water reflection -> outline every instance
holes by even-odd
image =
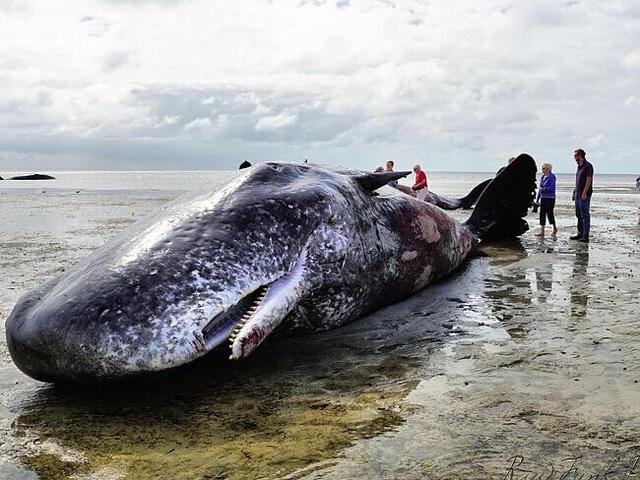
[[[545,303],[552,290],[553,282],[553,270],[552,265],[543,265],[533,269],[535,287],[537,294],[537,298],[541,303]]]
[[[527,251],[519,239],[513,241],[500,243],[491,247],[491,264],[497,268],[495,273],[484,279],[486,287],[484,294],[487,298],[487,304],[497,319],[501,321],[506,331],[511,337],[520,338],[527,334],[529,327],[528,317],[526,313],[532,301],[533,293],[530,282],[527,278],[526,269],[518,264],[528,258]]]
[[[587,272],[589,261],[589,255],[588,244],[579,248],[576,252],[573,260],[571,276],[569,280],[569,287],[571,307],[571,317],[581,318],[586,316],[589,298],[589,278]]]

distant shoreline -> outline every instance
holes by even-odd
[[[223,173],[238,172],[238,169],[218,170],[211,170],[202,169],[198,170],[50,170],[49,174],[56,174],[73,173],[77,174],[96,173]],[[478,175],[482,174],[487,175],[494,176],[497,171],[461,171],[431,170],[427,169],[427,174],[463,174]],[[596,170],[596,176],[602,175],[613,176],[633,176],[635,178],[640,174],[640,170],[637,172],[615,173],[601,173]],[[0,174],[6,180],[11,179],[7,176],[26,175],[25,171],[5,171]],[[576,171],[554,171],[555,174],[566,175],[574,175]],[[365,168],[361,170],[367,171]],[[399,168],[396,170],[403,170]]]

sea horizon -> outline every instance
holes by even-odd
[[[0,171],[0,176],[7,175],[45,174],[66,173],[166,173],[189,173],[208,172],[212,173],[221,172],[236,172],[240,170],[236,169],[135,169],[117,169],[109,170],[101,169],[97,170],[89,169],[84,170],[68,169],[61,169],[59,170],[12,170]],[[495,171],[485,170],[434,170],[426,169],[427,174],[490,174],[495,175]],[[640,170],[636,172],[598,172],[596,168],[595,175],[620,176],[636,176],[640,175]],[[575,171],[558,171],[554,170],[553,173],[557,175],[574,175]],[[366,169],[360,169],[354,166],[353,169],[367,171]],[[312,165],[328,165],[326,164],[309,164]],[[402,169],[396,169],[396,171],[402,171]]]

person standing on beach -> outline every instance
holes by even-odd
[[[426,197],[428,189],[427,177],[425,172],[421,168],[420,164],[415,164],[413,168],[415,175],[415,181],[412,189],[416,194],[416,198],[422,200]]]
[[[552,172],[552,165],[549,163],[543,163],[541,169],[543,174],[540,180],[540,184],[538,192],[538,202],[540,206],[540,231],[535,236],[545,237],[545,228],[546,220],[548,217],[549,224],[553,226],[552,236],[555,237],[557,230],[554,214],[554,209],[556,197],[556,177]]]
[[[578,221],[577,226],[578,233],[570,238],[570,239],[588,243],[590,232],[590,208],[591,198],[593,191],[593,178],[594,170],[592,164],[586,160],[586,152],[582,149],[575,149],[574,156],[577,166],[575,187],[573,191],[572,198],[575,203],[575,210]]]
[[[389,173],[393,172],[394,165],[394,161],[392,160],[388,160],[385,165],[385,172]],[[398,184],[398,180],[394,180],[390,182],[387,185],[397,188]]]
[[[638,221],[638,225],[640,225],[640,199],[638,199],[637,204]],[[636,187],[640,192],[640,177],[639,175],[636,179]]]

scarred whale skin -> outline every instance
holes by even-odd
[[[370,175],[345,174],[327,167],[280,163],[263,163],[245,170],[217,192],[194,194],[165,206],[158,213],[131,226],[70,271],[22,296],[5,324],[9,349],[17,366],[32,377],[47,381],[94,381],[163,370],[185,364],[216,348],[227,348],[234,359],[249,355],[274,329],[310,332],[338,327],[380,307],[397,302],[457,269],[479,240],[469,227],[460,223],[439,208],[408,196],[391,187],[375,185]]]

